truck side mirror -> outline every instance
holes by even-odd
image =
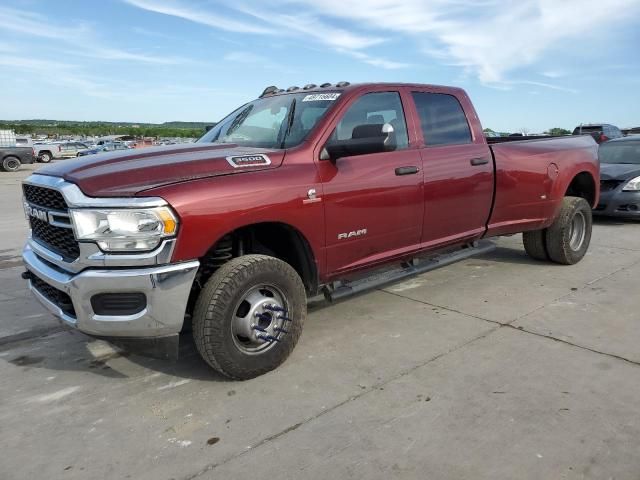
[[[370,124],[358,125],[352,129],[352,138],[344,140],[330,140],[321,151],[320,156],[320,160],[330,160],[334,162],[341,157],[362,155],[396,150],[397,144],[395,138],[394,129],[391,124],[386,123],[384,124]]]

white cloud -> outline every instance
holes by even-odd
[[[552,79],[564,77],[566,75],[564,72],[554,71],[545,71],[540,74],[548,78],[552,78]]]
[[[337,51],[344,54],[349,55],[363,62],[373,66],[390,70],[406,68],[412,65],[407,63],[397,62],[389,60],[382,58],[375,57],[360,51],[348,50],[338,48]]]
[[[332,26],[322,21],[318,17],[303,13],[292,14],[288,13],[279,13],[271,8],[264,9],[259,7],[237,6],[238,10],[272,25],[284,35],[294,33],[304,39],[310,39],[333,48],[340,48],[346,50],[358,50],[377,45],[386,40],[378,35],[361,35],[345,29]],[[295,11],[295,8],[290,10]]]
[[[617,26],[620,22],[638,15],[640,4],[637,0],[610,0],[604,9],[600,0],[521,0],[517,2],[453,0],[325,0],[321,3],[314,0],[291,0],[287,5],[292,10],[304,10],[323,17],[347,21],[363,31],[374,30],[380,35],[390,32],[402,35],[405,41],[417,43],[423,51],[444,63],[461,67],[487,84],[505,82],[508,74],[542,60],[549,51],[571,41],[582,41],[598,31]]]
[[[0,7],[0,23],[3,31],[18,32],[23,35],[28,31],[28,35],[47,39],[53,42],[59,42],[67,45],[73,49],[66,49],[64,53],[110,61],[130,61],[153,64],[172,64],[183,63],[182,59],[164,56],[153,56],[115,48],[104,44],[95,38],[94,33],[88,24],[79,23],[77,27],[59,27],[53,22],[38,14],[26,11],[9,8]]]
[[[556,85],[543,82],[532,81],[524,80],[520,80],[516,81],[509,81],[505,83],[512,84],[520,84],[541,87],[545,88],[574,94],[578,92],[576,89],[564,87]]]
[[[123,0],[127,3],[133,6],[156,13],[180,18],[197,23],[227,31],[242,33],[267,34],[271,34],[275,33],[273,30],[247,22],[239,21],[208,11],[204,11],[202,8],[194,9],[173,0]]]
[[[33,35],[44,38],[65,41],[86,34],[90,29],[81,23],[73,26],[58,27],[54,22],[47,22],[45,18],[37,14],[31,12],[5,7],[0,7],[0,23],[3,31],[10,31],[18,33],[22,35]]]
[[[126,51],[113,48],[97,47],[88,50],[78,50],[76,53],[83,56],[105,60],[115,60],[139,62],[151,64],[170,65],[184,63],[187,61],[180,58],[165,56],[154,56]]]
[[[214,13],[201,7],[197,9],[172,0],[122,0],[129,4],[145,10],[176,17],[218,29],[243,33],[264,34],[295,37],[299,40],[324,45],[341,52],[349,54],[365,63],[382,68],[388,69],[403,68],[404,64],[381,58],[375,58],[363,53],[359,55],[353,54],[365,49],[383,43],[385,39],[375,34],[367,35],[355,32],[350,29],[337,27],[321,20],[318,15],[311,15],[304,13],[293,13],[296,9],[286,8],[286,5],[273,5],[262,2],[247,2],[240,4],[229,4],[228,8],[260,24],[232,19],[218,12]]]

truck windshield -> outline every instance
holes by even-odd
[[[602,144],[599,148],[599,157],[601,163],[630,164],[640,164],[640,140],[636,141],[614,142],[609,142]]]
[[[302,142],[339,96],[340,92],[325,92],[321,93],[300,93],[272,96],[255,100],[241,107],[226,117],[197,141],[201,143],[233,143],[244,146],[263,148],[283,149],[295,146]]]

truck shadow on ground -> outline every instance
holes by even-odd
[[[593,216],[593,223],[598,225],[609,226],[623,227],[629,225],[636,225],[640,224],[640,218],[627,218],[609,217]]]
[[[179,355],[177,360],[153,358],[135,354],[103,340],[98,340],[70,328],[60,325],[54,326],[47,332],[36,331],[26,332],[19,339],[0,346],[0,361],[4,361],[22,369],[25,374],[35,370],[47,371],[46,377],[54,376],[52,372],[59,371],[87,373],[107,378],[124,380],[147,376],[151,373],[158,373],[183,379],[219,382],[230,382],[234,381],[216,372],[200,357],[190,332],[180,335]],[[349,298],[333,303],[327,302],[321,295],[309,300],[309,314],[321,309],[330,308]]]
[[[501,263],[529,265],[560,266],[551,262],[547,262],[536,260],[528,256],[522,247],[497,246],[495,250],[485,254],[472,257],[471,262],[485,261],[493,263]]]
[[[106,342],[95,340],[81,333],[71,330],[65,330],[49,336],[34,339],[29,342],[4,351],[0,359],[20,368],[26,373],[35,369],[51,371],[83,372],[113,379],[129,379],[148,375],[148,371],[186,379],[207,381],[226,382],[230,380],[214,371],[200,357],[190,336],[186,335],[181,336],[179,358],[175,360],[158,359],[136,355]],[[95,354],[92,349],[99,342],[101,353]],[[137,367],[143,367],[147,372],[141,370]]]

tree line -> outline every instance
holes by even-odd
[[[137,137],[165,137],[196,138],[201,136],[205,131],[205,126],[199,127],[183,128],[158,125],[122,125],[93,122],[50,124],[46,125],[21,122],[0,122],[0,130],[12,130],[19,135],[46,135],[50,137],[56,137],[69,135],[80,136],[130,135]]]

